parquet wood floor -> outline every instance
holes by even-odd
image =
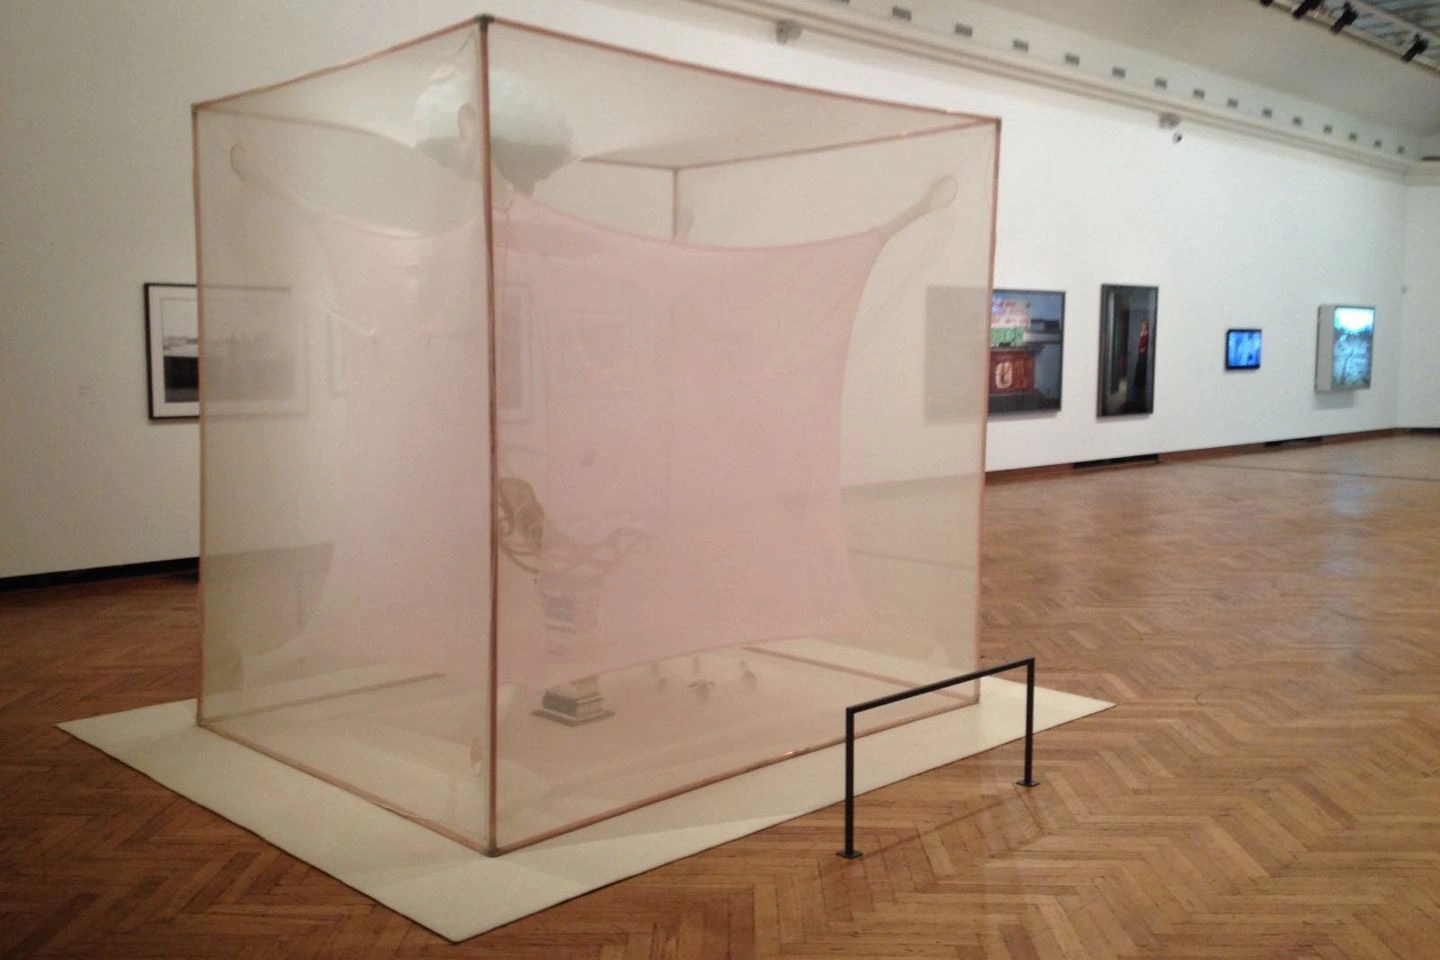
[[[889,787],[860,801],[860,862],[837,859],[838,809],[823,811],[613,886],[455,947],[54,729],[55,721],[189,696],[195,687],[195,589],[181,580],[149,579],[0,595],[0,954],[6,957],[361,958],[873,958],[1266,960],[1419,959],[1440,957],[1440,436],[1409,437],[1000,485],[988,491],[982,650],[987,661],[1037,653],[1042,684],[1117,701],[1116,709],[1041,735],[1035,791],[1013,787],[1020,756],[1015,745]]]

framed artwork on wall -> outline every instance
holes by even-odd
[[[198,311],[195,284],[147,283],[143,286],[147,345],[148,407],[151,420],[194,419],[199,415],[198,332]]]
[[[1158,288],[1107,284],[1101,287],[1099,381],[1097,411],[1100,418],[1153,413],[1154,397]]]
[[[1327,392],[1366,389],[1371,386],[1374,328],[1377,311],[1372,307],[1326,304],[1319,307],[1317,338],[1316,392]]]
[[[506,422],[525,422],[531,420],[534,388],[532,375],[530,305],[529,289],[521,285],[513,285],[507,288],[502,302],[497,332],[496,396],[499,417]]]
[[[995,289],[992,296],[991,310],[988,412],[992,415],[1019,412],[1059,410],[1061,405],[1065,292],[1004,289]]]
[[[1261,359],[1263,331],[1259,329],[1247,329],[1234,328],[1227,330],[1225,366],[1226,370],[1249,370],[1260,369]]]
[[[986,408],[980,378],[964,372],[973,370],[991,337],[991,288],[934,285],[927,288],[925,303],[923,402],[924,416],[927,422],[968,422]],[[988,354],[984,361],[988,368],[990,361]],[[987,374],[993,380],[994,372]]]
[[[288,288],[279,287],[214,285],[208,288],[205,306],[205,389],[206,416],[238,416],[304,413],[308,408],[306,326],[295,314]],[[344,355],[330,363],[340,365],[340,390],[344,390]]]
[[[347,391],[346,352],[345,348],[346,330],[345,323],[337,308],[326,312],[326,327],[328,350],[328,382],[330,393],[337,397],[343,397]]]

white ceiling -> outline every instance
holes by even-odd
[[[1421,65],[1402,63],[1396,56],[1351,36],[1334,36],[1321,24],[1293,20],[1283,0],[1266,9],[1256,0],[985,0],[990,5],[1045,20],[1231,76],[1427,136],[1440,134],[1440,73]],[[1440,7],[1440,3],[1410,1],[1411,7]],[[1326,0],[1325,8],[1339,7],[1339,0]]]

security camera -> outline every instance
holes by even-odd
[[[775,26],[775,35],[778,42],[783,45],[793,42],[799,38],[803,32],[803,26],[795,20],[785,19],[777,22]]]
[[[1183,140],[1183,133],[1178,129],[1182,121],[1181,115],[1173,112],[1162,112],[1158,117],[1159,125],[1162,130],[1168,130],[1173,131],[1172,136],[1172,141],[1177,144]]]

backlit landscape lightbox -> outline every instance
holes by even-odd
[[[1371,383],[1373,356],[1373,337],[1376,314],[1374,307],[1334,305],[1322,305],[1319,309],[1317,337],[1316,391],[1323,392],[1368,389]]]

